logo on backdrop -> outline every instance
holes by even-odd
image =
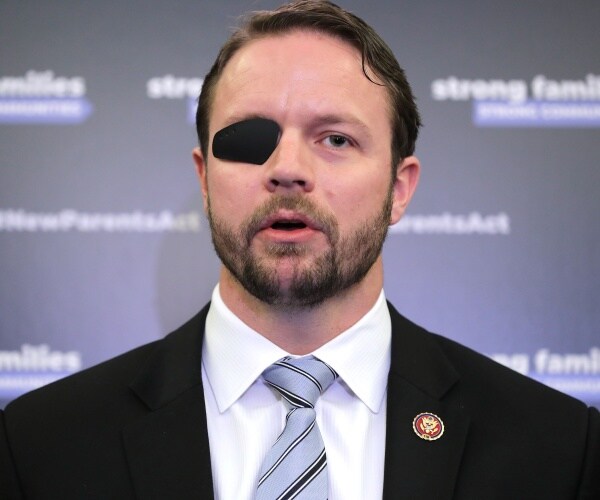
[[[197,232],[201,231],[201,216],[199,212],[193,211],[186,213],[174,213],[169,210],[163,210],[159,212],[145,212],[139,211],[115,213],[82,212],[72,209],[64,209],[57,212],[32,212],[19,209],[0,209],[0,232],[78,232],[91,233],[95,232],[124,233],[148,233],[177,232],[182,233]]]
[[[594,345],[587,352],[579,353],[561,353],[553,352],[546,348],[539,349],[532,355],[525,353],[497,353],[489,356],[498,362],[558,390],[569,394],[585,401],[600,401],[600,348]]]
[[[445,235],[510,235],[511,225],[510,217],[504,212],[485,215],[474,211],[468,214],[452,214],[448,212],[430,215],[404,215],[400,221],[389,228],[390,234]]]
[[[11,351],[0,351],[0,399],[12,399],[24,393],[52,382],[78,371],[82,368],[81,354],[75,351],[64,352],[53,350],[46,344],[35,345],[23,344],[19,350]]]
[[[42,71],[30,70],[23,76],[0,76],[0,124],[77,124],[86,120],[91,114],[93,110],[92,104],[85,98],[86,90],[85,78],[79,76],[69,77],[55,75],[54,71],[48,70]]]
[[[197,106],[197,100],[203,84],[203,79],[197,78],[193,78],[177,77],[169,74],[161,77],[153,77],[148,80],[146,84],[146,95],[151,99],[185,99],[187,107],[186,110],[188,123],[194,124]]]
[[[539,73],[529,81],[518,79],[505,80],[501,79],[468,79],[451,76],[434,80],[431,84],[431,94],[434,101],[472,101],[472,116],[474,125],[481,127],[600,127],[600,75],[590,74],[580,79],[568,79],[562,80],[554,79]]]

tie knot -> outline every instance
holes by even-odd
[[[291,407],[297,407],[314,408],[317,398],[328,388],[338,375],[329,365],[313,356],[298,358],[285,357],[269,366],[263,373],[263,378],[267,383],[278,391]]]

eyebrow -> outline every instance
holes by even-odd
[[[358,128],[366,137],[370,139],[372,135],[368,126],[361,120],[351,115],[343,114],[337,114],[333,113],[318,116],[310,122],[312,126],[316,127],[328,125],[335,125],[346,124]]]

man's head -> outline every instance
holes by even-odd
[[[390,223],[398,222],[415,189],[419,170],[418,161],[412,156],[419,118],[409,88],[398,64],[378,36],[357,18],[328,3],[302,2],[269,13],[256,14],[248,24],[263,28],[241,28],[226,45],[205,82],[197,115],[202,148],[194,151],[215,248],[226,269],[225,277],[234,289],[244,290],[265,303],[285,307],[313,307],[332,297],[340,296],[357,284],[370,283],[371,289],[381,289],[381,249]],[[393,112],[392,96],[401,95],[407,106]],[[369,61],[379,52],[394,62]],[[396,74],[395,84],[381,84],[389,74]],[[267,148],[254,148],[252,133],[257,141],[267,144]],[[321,29],[319,22],[337,29]],[[371,66],[382,67],[380,77]],[[276,21],[281,13],[285,21]],[[370,40],[360,45],[356,40]]]
[[[281,35],[296,30],[312,30],[338,38],[357,49],[361,55],[363,70],[365,77],[386,88],[389,98],[389,113],[393,132],[392,145],[392,163],[394,167],[401,159],[413,154],[421,122],[412,91],[404,73],[391,50],[376,32],[360,18],[327,1],[302,0],[281,6],[274,11],[261,11],[253,13],[240,28],[236,30],[222,47],[211,69],[205,78],[199,100],[196,117],[196,125],[199,142],[204,158],[206,158],[210,141],[209,124],[215,90],[225,67],[233,55],[250,42],[263,37]]]

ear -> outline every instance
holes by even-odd
[[[203,199],[205,213],[208,209],[208,194],[207,177],[207,173],[206,162],[200,149],[201,148],[195,147],[192,152],[193,159],[196,166],[196,170],[199,180],[201,188]]]
[[[420,161],[414,156],[410,156],[403,159],[400,163],[397,168],[393,189],[393,200],[392,211],[390,221],[390,225],[397,223],[403,215],[408,205],[412,198],[418,183],[420,172]]]

